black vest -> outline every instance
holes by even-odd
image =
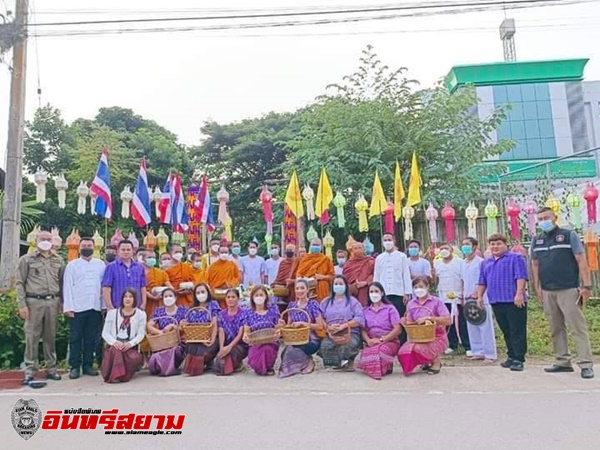
[[[574,256],[571,244],[571,235],[574,231],[560,228],[556,228],[549,233],[543,233],[537,236],[532,242],[531,249],[532,253],[539,263],[539,276],[542,289],[551,291],[575,288],[579,288],[579,266]]]

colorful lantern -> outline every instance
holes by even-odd
[[[579,196],[575,192],[571,192],[566,198],[566,202],[572,212],[573,216],[573,225],[575,229],[582,229],[581,212],[581,201]]]
[[[526,201],[523,206],[523,211],[525,212],[527,219],[527,224],[528,234],[532,237],[536,235],[536,215],[538,210],[538,206],[536,202],[530,196]]]
[[[40,203],[44,203],[46,200],[46,186],[48,179],[48,175],[44,171],[40,169],[35,173],[34,178],[34,182],[36,186],[36,202]]]
[[[121,216],[126,219],[130,217],[130,204],[133,199],[133,194],[131,191],[129,186],[125,186],[125,187],[120,195],[120,197],[122,201]]]
[[[219,203],[218,214],[218,221],[223,225],[229,216],[227,209],[227,204],[230,200],[230,196],[228,192],[225,187],[225,183],[221,183],[221,187],[217,194],[217,199]]]
[[[545,206],[551,209],[555,214],[557,218],[557,223],[561,222],[560,221],[559,215],[560,211],[560,200],[553,194],[555,193],[550,193],[548,198],[545,204]]]
[[[350,257],[353,255],[353,249],[354,245],[357,241],[354,239],[352,235],[349,235],[346,244],[346,250],[347,250]]]
[[[179,232],[173,232],[171,238],[171,243],[183,246],[185,245],[185,237],[183,233]]]
[[[162,227],[160,227],[157,236],[156,235],[157,242],[159,249],[159,254],[162,254],[166,252],[169,241],[169,238]]]
[[[587,257],[588,265],[591,271],[596,272],[599,270],[598,253],[598,238],[594,232],[592,227],[589,227],[584,238],[584,242],[586,247],[587,253]]]
[[[52,248],[54,251],[58,251],[62,246],[62,238],[60,237],[59,230],[57,227],[53,227],[51,230],[52,239],[51,240],[52,244]]]
[[[27,242],[29,246],[28,249],[28,253],[32,253],[36,251],[37,245],[37,235],[40,231],[40,227],[39,226],[35,226],[31,232],[27,235]]]
[[[332,260],[333,260],[333,255],[332,250],[335,244],[335,241],[329,230],[328,230],[324,238],[323,239],[323,244],[325,248],[325,252],[328,257]]]
[[[266,248],[270,250],[272,244],[273,238],[272,234],[265,234],[264,238],[265,240]]]
[[[58,205],[60,209],[64,209],[66,206],[66,192],[68,188],[68,182],[65,178],[63,173],[61,173],[54,183],[57,191],[58,197]]]
[[[131,231],[128,236],[127,239],[132,242],[133,248],[136,252],[139,247],[139,241],[133,231]]]
[[[231,217],[228,217],[225,223],[224,222],[225,234],[228,242],[232,242],[233,240],[232,227],[232,221]]]
[[[375,250],[374,245],[370,240],[368,236],[365,239],[364,243],[365,251],[366,255],[370,255],[369,256],[373,254]]]
[[[583,193],[583,198],[586,200],[587,206],[588,224],[595,224],[597,221],[596,202],[599,195],[599,191],[593,183],[588,183]]]
[[[77,210],[78,214],[83,215],[86,213],[86,200],[89,194],[89,189],[86,184],[82,179],[77,189],[78,203]]]
[[[154,248],[155,248],[157,244],[157,240],[153,230],[151,227],[143,240],[144,246],[148,251],[154,252]]]
[[[92,238],[94,242],[94,252],[93,256],[96,258],[101,258],[101,251],[104,246],[104,240],[100,235],[97,230],[96,230]]]
[[[441,212],[441,215],[444,221],[445,226],[446,240],[449,242],[455,242],[455,232],[454,227],[455,211],[453,207],[451,206],[450,202],[445,202],[445,205]]]
[[[487,221],[486,225],[487,236],[498,233],[498,228],[497,219],[499,212],[497,205],[495,204],[493,200],[489,200],[486,206],[484,211]]]
[[[263,214],[266,224],[267,230],[267,234],[272,235],[273,233],[273,206],[272,208],[273,200],[273,195],[270,191],[266,185],[264,185],[261,193],[259,198],[262,204],[263,210]]]
[[[319,237],[318,234],[312,225],[311,225],[306,235],[308,241],[311,242]]]
[[[437,225],[436,221],[437,221],[439,215],[437,210],[433,206],[430,202],[429,205],[425,213],[427,221],[428,221],[430,237],[432,243],[438,242]]]
[[[79,252],[79,247],[81,239],[78,230],[73,229],[71,234],[66,238],[66,246],[68,250],[67,257],[67,261],[72,261],[78,258]]]
[[[160,218],[160,207],[159,209],[161,198],[162,200],[162,193],[159,187],[155,186],[151,196],[152,201],[155,203],[155,210],[156,218]]]
[[[519,240],[520,238],[519,213],[520,215],[521,210],[520,206],[514,199],[510,198],[507,203],[506,208],[506,213],[509,219],[509,224],[511,237],[515,240]]]
[[[344,208],[347,202],[344,196],[343,196],[339,190],[333,200],[333,203],[336,208],[337,223],[339,228],[345,228],[345,217]]]
[[[415,214],[414,208],[410,206],[405,206],[407,207],[402,208],[402,215],[404,219],[404,239],[408,241],[413,238],[413,234],[412,219]]]
[[[120,229],[118,227],[117,229],[113,235],[110,239],[110,244],[115,247],[118,247],[119,243],[125,239]]]
[[[362,194],[361,194],[355,204],[355,208],[357,212],[359,221],[359,232],[369,232],[369,226],[367,217],[368,205],[367,201]]]
[[[388,199],[387,203],[387,207],[384,213],[385,232],[388,233],[394,234],[394,206],[393,202]]]
[[[304,189],[302,193],[303,198],[306,202],[307,212],[307,220],[315,220],[314,197],[315,195],[313,189],[307,184]]]
[[[475,202],[470,202],[468,206],[465,211],[465,217],[467,218],[468,226],[468,236],[472,237],[477,239],[477,220],[479,216],[479,212],[477,208],[474,203]]]

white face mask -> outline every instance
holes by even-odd
[[[380,293],[370,293],[369,296],[371,300],[373,303],[377,303],[381,301],[382,297]]]
[[[183,259],[183,253],[177,252],[172,255],[173,259],[174,259],[179,262],[180,261]]]
[[[168,269],[172,267],[172,261],[168,260],[163,260],[165,261],[161,261],[160,266],[164,269]]]
[[[199,293],[196,295],[196,299],[200,302],[206,302],[208,298],[208,295],[205,293]]]
[[[257,249],[255,248],[250,248],[249,250],[249,254],[253,256],[257,254]]]
[[[384,240],[383,245],[386,250],[391,250],[394,246],[394,245],[393,241],[385,241]]]
[[[47,251],[51,250],[52,247],[52,243],[49,241],[39,241],[37,245],[38,249],[42,251]]]
[[[222,261],[228,260],[229,256],[227,253],[220,253],[219,256],[220,260],[224,260]]]
[[[175,304],[176,300],[174,296],[166,296],[163,298],[163,302],[165,306],[170,307],[168,306],[172,306]]]
[[[444,249],[439,252],[439,253],[442,258],[448,258],[450,255],[450,251],[446,249]]]
[[[212,246],[211,247],[212,251],[216,253],[217,252],[219,251],[219,245],[214,245]]]
[[[200,269],[202,265],[201,261],[196,261],[193,263],[193,267],[196,269]]]
[[[279,249],[274,248],[273,250],[272,248],[270,252],[271,256],[278,256],[279,254]]]
[[[416,288],[415,290],[414,288],[414,293],[418,298],[422,298],[428,295],[428,290],[424,288]]]
[[[255,296],[254,299],[253,298],[255,304],[261,306],[265,304],[266,298],[262,296]]]

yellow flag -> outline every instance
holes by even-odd
[[[402,201],[405,197],[405,193],[400,173],[400,168],[398,160],[396,163],[394,185],[394,213],[395,221],[398,222],[402,216]]]
[[[410,180],[408,190],[407,202],[407,206],[413,206],[421,203],[421,188],[422,182],[420,174],[416,152],[413,152],[411,168],[410,176]]]
[[[371,204],[369,210],[369,216],[370,218],[383,213],[387,208],[387,202],[381,183],[379,176],[377,171],[376,171],[373,188]]]
[[[330,184],[328,178],[325,168],[322,168],[317,193],[315,209],[316,216],[320,218],[324,215],[322,214],[329,209],[329,206],[333,199],[333,192]]]
[[[297,218],[304,217],[304,210],[303,206],[302,199],[298,177],[296,171],[293,172],[286,194],[285,201],[287,206]]]

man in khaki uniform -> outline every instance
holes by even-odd
[[[64,267],[62,259],[52,250],[52,237],[49,231],[40,231],[36,238],[37,250],[20,258],[18,269],[16,287],[18,299],[20,317],[25,320],[24,329],[26,341],[24,358],[25,368],[23,383],[25,385],[32,381],[38,369],[38,350],[40,337],[43,338],[44,359],[47,367],[47,378],[53,380],[60,380],[61,376],[57,372],[56,363],[55,340],[58,314],[61,307],[61,291]]]

